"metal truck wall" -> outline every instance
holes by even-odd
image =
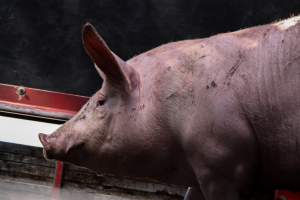
[[[100,88],[101,82],[83,50],[81,43],[81,27],[87,21],[92,22],[103,36],[112,49],[121,57],[125,59],[161,44],[172,41],[194,38],[204,37],[221,32],[231,31],[254,25],[266,23],[300,13],[300,0],[294,0],[283,1],[279,0],[193,0],[146,0],[142,1],[138,0],[50,0],[46,1],[36,0],[2,0],[0,4],[0,83],[7,83],[83,95],[90,95]]]

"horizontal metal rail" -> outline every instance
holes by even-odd
[[[62,93],[43,90],[18,86],[4,84],[0,84],[0,113],[3,113],[5,115],[19,115],[25,117],[34,117],[38,119],[46,119],[58,121],[65,121],[69,119],[76,114],[83,105],[88,101],[88,97]]]

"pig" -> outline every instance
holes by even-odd
[[[113,53],[91,24],[85,24],[82,30],[83,45],[103,81],[101,89],[95,93],[77,114],[51,135],[39,134],[39,138],[44,148],[45,158],[61,160],[90,168],[100,173],[114,174],[120,176],[143,178],[161,181],[166,183],[192,187],[195,191],[192,199],[219,200],[228,199],[232,200],[249,199],[273,189],[300,189],[300,75],[300,15],[282,21],[228,33],[219,34],[208,38],[171,42],[136,56],[126,62]]]

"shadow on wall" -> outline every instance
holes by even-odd
[[[127,59],[135,55],[164,43],[179,40],[204,37],[221,32],[227,32],[254,25],[267,23],[296,14],[300,13],[300,0],[283,1],[279,0],[189,0],[185,1],[177,0],[170,1],[166,0],[133,0],[129,1],[119,0],[92,0],[88,1],[80,0],[53,0],[49,1],[29,0],[25,1],[19,0],[5,0],[0,2],[0,83],[8,83],[84,95],[92,95],[101,85],[101,81],[83,50],[81,43],[81,27],[87,21],[93,23],[112,49],[122,58]]]

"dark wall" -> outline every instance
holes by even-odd
[[[221,32],[227,32],[254,25],[267,23],[296,14],[300,14],[300,0],[181,0],[87,0],[49,0],[45,1],[37,0],[2,0],[0,4],[0,83],[7,83],[85,95],[91,95],[101,86],[101,82],[88,58],[84,53],[81,43],[81,27],[87,20],[93,23],[115,53],[125,59],[161,44],[171,41],[194,38],[204,37]]]

